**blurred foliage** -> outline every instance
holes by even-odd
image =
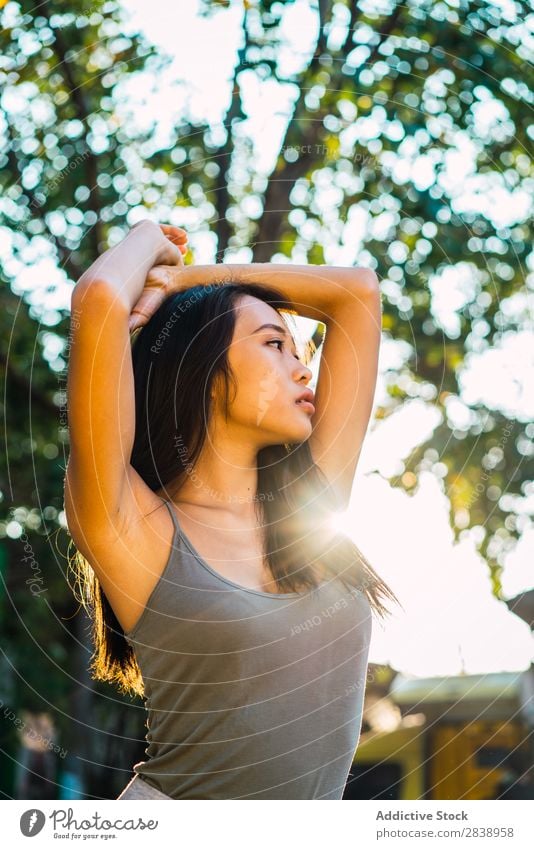
[[[315,42],[294,73],[281,70],[280,55],[288,43],[282,21],[292,2],[243,2],[242,37],[233,68],[224,123],[216,128],[175,108],[170,132],[162,134],[139,120],[131,93],[149,100],[170,60],[125,26],[124,13],[116,0],[75,0],[70,4],[47,0],[37,4],[10,1],[0,9],[0,248],[4,455],[0,484],[5,513],[0,529],[8,551],[7,594],[3,604],[1,666],[11,682],[13,703],[50,702],[68,734],[69,716],[87,720],[88,709],[109,719],[91,774],[96,786],[115,756],[118,729],[114,703],[122,716],[131,708],[110,689],[79,678],[90,654],[86,623],[65,583],[67,538],[61,518],[67,445],[65,399],[69,323],[68,306],[52,298],[61,285],[71,286],[94,258],[142,216],[187,226],[193,246],[196,233],[212,233],[217,262],[248,249],[250,260],[328,263],[333,249],[342,244],[350,263],[375,267],[383,296],[384,339],[398,344],[397,364],[386,371],[387,400],[378,406],[376,426],[415,400],[439,412],[438,425],[390,477],[391,484],[415,493],[422,470],[436,474],[450,503],[451,526],[457,538],[472,531],[498,596],[503,559],[532,520],[533,424],[512,410],[464,400],[461,379],[472,360],[527,328],[532,285],[531,208],[523,199],[532,195],[532,84],[528,34],[533,17],[529,3],[455,2],[361,3],[319,1]],[[255,144],[248,134],[242,82],[253,73],[260,98],[263,85],[276,84],[290,108],[271,173],[258,173]],[[29,573],[20,539],[5,537],[6,522],[15,520],[25,528],[48,591],[35,598],[25,584]],[[443,290],[454,286],[456,300],[451,319],[445,323],[437,306]],[[223,16],[232,3],[203,1],[201,14]],[[139,705],[133,705],[131,745],[144,733]],[[25,271],[41,263],[43,286],[26,282]],[[511,200],[517,218],[507,220],[500,207]],[[72,701],[72,685],[77,682],[84,695]],[[72,747],[81,734],[76,725]]]

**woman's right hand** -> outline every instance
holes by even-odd
[[[183,256],[187,251],[187,232],[181,228],[171,225],[155,225],[151,222],[142,221],[133,227],[131,233],[137,227],[158,227],[161,237],[161,243],[156,261],[147,274],[142,293],[132,309],[128,324],[130,333],[147,323],[171,291],[176,291],[176,274],[171,275],[171,271],[176,271],[178,266],[184,266]]]
[[[155,258],[153,265],[172,265],[183,264],[182,255],[187,252],[187,234],[184,229],[173,225],[158,224],[148,219],[143,219],[132,226],[128,234],[130,240],[134,234],[138,236],[141,232],[149,235],[154,244]]]

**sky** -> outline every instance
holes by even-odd
[[[448,515],[448,501],[441,478],[424,471],[418,492],[409,496],[383,479],[402,471],[402,461],[438,425],[440,415],[431,400],[414,399],[385,421],[371,421],[358,466],[349,507],[338,525],[351,535],[370,562],[397,594],[403,607],[382,623],[375,619],[369,659],[374,663],[387,663],[405,674],[418,676],[526,670],[533,656],[531,629],[492,596],[487,566],[477,553],[473,535],[466,533],[460,543],[454,543]],[[237,3],[208,20],[197,17],[197,0],[184,4],[169,4],[167,0],[123,0],[131,15],[131,26],[143,31],[148,39],[175,57],[153,91],[152,80],[138,76],[124,88],[124,95],[136,101],[135,116],[139,124],[158,122],[155,138],[164,139],[185,107],[193,118],[209,120],[220,131],[228,103],[235,51],[239,44],[241,9]],[[466,402],[480,401],[511,416],[534,417],[534,349],[531,332],[505,335],[501,345],[471,359],[462,379]],[[240,77],[247,120],[243,129],[255,140],[257,171],[268,174],[274,162],[295,94],[295,86],[259,83],[251,71]],[[291,74],[308,60],[316,34],[316,17],[306,1],[298,0],[289,9],[284,26],[287,43],[281,54],[284,73]],[[454,338],[457,313],[472,278],[469,262],[462,267],[451,268],[429,282],[433,292],[433,310],[444,331]],[[50,259],[38,259],[17,270],[16,291],[39,304],[46,297],[36,281],[57,282],[56,288],[46,294],[51,309],[70,304],[70,289]],[[528,529],[507,561],[502,580],[506,598],[533,585],[532,552],[534,548],[534,529]],[[463,182],[465,190],[455,201],[467,209],[480,188],[471,166],[473,152],[461,138],[450,162],[450,175]],[[364,230],[356,212],[350,223],[350,237],[326,248],[325,262],[335,265],[367,264],[359,246]],[[387,403],[384,374],[407,356],[402,344],[384,337],[381,347],[375,406]],[[482,201],[498,212],[502,223],[513,223],[524,211],[525,197],[509,195],[499,186]],[[207,235],[192,232],[189,239],[197,264],[214,263],[214,240]],[[423,180],[432,164],[397,162],[395,168],[414,168]],[[477,116],[482,130],[491,123],[492,105],[487,103]],[[227,256],[226,263],[251,261],[248,247]],[[0,255],[10,253],[9,234],[0,227]],[[509,309],[531,310],[533,304],[519,298]],[[297,322],[303,337],[315,324],[303,319]],[[50,357],[56,356],[57,336],[49,333]],[[7,535],[18,536],[22,529],[13,521]],[[318,362],[312,364],[314,389]],[[459,401],[455,415],[466,414]],[[500,129],[506,133],[506,115]],[[188,221],[174,221],[187,228]]]

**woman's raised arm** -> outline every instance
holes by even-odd
[[[181,264],[187,236],[180,228],[161,226],[146,220],[132,228],[122,242],[102,254],[82,276],[74,288],[71,300],[71,327],[67,390],[67,401],[70,451],[65,482],[65,507],[69,529],[77,545],[79,539],[106,539],[106,530],[117,530],[122,497],[129,470],[135,432],[135,406],[133,373],[128,322],[132,307],[140,298],[149,270],[156,264]],[[155,297],[164,298],[164,293],[154,292]]]
[[[360,267],[266,263],[232,264],[220,264],[192,265],[168,268],[156,267],[151,270],[151,279],[165,281],[168,291],[188,289],[196,285],[210,285],[229,282],[242,283],[252,282],[278,288],[286,294],[298,313],[311,319],[326,322],[347,299],[347,290],[365,292],[376,285],[376,275],[371,269]],[[141,309],[138,313],[137,306],[133,309],[130,324],[131,330],[146,323],[152,310],[148,310],[144,316]]]

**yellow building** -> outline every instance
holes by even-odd
[[[506,781],[524,786],[526,772],[534,762],[534,666],[527,671],[418,679],[398,674],[392,681],[387,694],[381,694],[371,687],[364,714],[365,725],[344,794],[344,799],[497,799]]]

